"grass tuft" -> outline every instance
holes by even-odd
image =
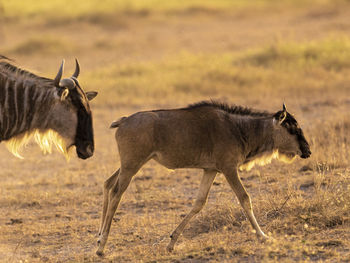
[[[280,68],[294,70],[306,69],[312,67],[316,67],[320,66],[326,70],[331,71],[339,71],[350,68],[350,37],[340,37],[338,38],[329,38],[322,41],[314,42],[309,42],[305,44],[293,43],[285,42],[287,43],[278,43],[257,51],[252,51],[250,54],[235,62],[239,64],[256,66],[261,67],[266,67],[275,69]]]

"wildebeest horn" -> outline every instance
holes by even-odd
[[[283,111],[287,111],[286,108],[285,103],[283,103]]]
[[[72,77],[78,78],[80,72],[80,68],[79,63],[77,59],[75,59],[76,62],[76,66],[74,74],[73,73]]]
[[[64,59],[63,58],[61,65],[57,74],[54,80],[54,85],[57,87],[59,87],[60,82],[63,72],[64,63]]]
[[[75,86],[75,82],[70,78],[64,78],[66,79],[62,79],[60,82],[60,87],[65,87],[69,89],[73,89]]]

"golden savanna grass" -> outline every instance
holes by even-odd
[[[100,93],[91,103],[94,116],[96,150],[93,157],[85,161],[72,157],[69,163],[56,151],[49,155],[43,155],[36,143],[30,143],[21,151],[24,161],[14,157],[2,143],[0,149],[0,261],[7,262],[235,262],[294,262],[301,261],[348,262],[350,258],[350,145],[350,2],[343,0],[274,1],[260,0],[245,1],[217,0],[162,1],[158,0],[84,1],[29,1],[12,0],[0,2],[0,54],[16,59],[16,63],[40,75],[55,77],[62,58],[66,59],[65,76],[70,76],[74,69],[74,56],[81,62],[80,82],[85,90],[96,90]],[[113,120],[146,109],[180,107],[200,100],[212,98],[227,102],[270,111],[278,111],[284,102],[303,128],[313,153],[309,160],[298,159],[289,165],[274,161],[269,165],[241,173],[241,177],[252,199],[256,216],[261,228],[275,239],[267,244],[259,243],[237,200],[222,175],[218,175],[211,190],[208,203],[201,213],[192,220],[175,247],[175,252],[170,254],[165,251],[170,234],[191,208],[199,185],[200,170],[186,170],[170,171],[154,162],[147,163],[135,177],[125,194],[113,222],[104,258],[95,257],[96,238],[101,210],[103,182],[120,166],[113,130],[107,129]]]

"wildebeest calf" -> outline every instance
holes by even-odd
[[[302,131],[294,117],[288,113],[284,105],[282,110],[274,114],[256,111],[238,106],[231,106],[211,101],[197,103],[186,108],[176,109],[139,112],[112,123],[111,128],[119,127],[115,136],[118,144],[121,166],[104,184],[104,199],[103,210],[99,234],[97,255],[102,255],[110,229],[112,220],[123,193],[127,188],[132,178],[145,163],[152,158],[169,169],[184,168],[201,168],[204,172],[200,185],[198,197],[193,208],[171,235],[171,239],[167,250],[172,251],[178,238],[191,218],[201,210],[206,202],[209,190],[217,173],[223,173],[232,189],[236,194],[247,216],[258,236],[263,239],[267,238],[260,228],[254,216],[250,198],[243,185],[238,175],[238,169],[250,170],[255,164],[265,165],[275,158],[287,162],[292,162],[298,155],[302,158],[308,158],[311,153],[309,145],[304,136]]]

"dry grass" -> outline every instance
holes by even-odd
[[[83,161],[73,157],[69,163],[58,153],[45,156],[32,144],[24,152],[25,160],[19,160],[9,154],[4,146],[0,146],[0,235],[0,262],[107,262],[112,261],[129,262],[276,262],[307,261],[344,262],[350,261],[350,209],[349,123],[350,97],[350,39],[349,2],[340,0],[276,1],[257,0],[251,1],[160,1],[156,0],[146,1],[26,1],[12,0],[0,3],[0,53],[13,57],[19,64],[46,76],[55,76],[61,59],[66,58],[66,75],[71,75],[74,65],[73,57],[78,57],[82,65],[81,82],[86,90],[98,90],[100,95],[92,102],[95,123],[96,153],[91,159]],[[244,184],[251,195],[256,216],[264,231],[275,238],[265,245],[258,242],[236,199],[222,175],[217,177],[211,191],[207,206],[188,226],[171,255],[165,251],[170,234],[193,204],[199,184],[199,170],[169,171],[154,162],[147,164],[133,180],[116,214],[104,258],[99,258],[94,254],[101,207],[103,182],[120,165],[112,130],[107,129],[113,120],[140,110],[161,107],[177,107],[208,98],[274,111],[280,109],[283,101],[301,124],[311,145],[313,154],[310,159],[297,161],[290,165],[276,163],[241,174]]]
[[[18,55],[33,54],[31,55],[38,54],[58,54],[62,52],[73,52],[74,48],[67,41],[63,41],[62,38],[58,38],[51,36],[47,36],[43,37],[38,37],[30,38],[7,52],[8,53],[14,55],[12,56]]]

